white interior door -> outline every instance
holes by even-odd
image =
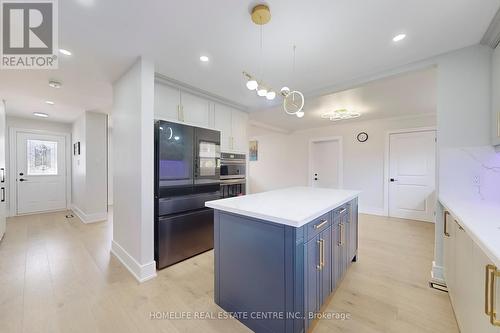
[[[436,198],[435,190],[436,176],[436,131],[424,131],[420,132],[390,134],[389,191],[389,216],[394,217],[426,221],[430,222],[434,221],[435,202]]]
[[[17,172],[16,176],[17,196],[17,214],[24,214],[47,211],[61,210],[66,209],[67,200],[66,195],[66,145],[64,136],[46,135],[23,132],[18,132],[16,139],[16,164]]]
[[[341,188],[341,149],[339,140],[326,140],[324,141],[315,141],[311,143],[310,161],[311,165],[310,171],[311,175],[310,176],[312,180],[311,183],[313,187],[324,188]]]

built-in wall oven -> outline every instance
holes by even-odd
[[[213,210],[204,206],[206,201],[220,199],[220,132],[166,121],[158,120],[155,124],[155,258],[158,270],[213,248]]]
[[[221,180],[221,197],[225,198],[245,195],[246,191],[246,154],[221,153],[220,182]]]

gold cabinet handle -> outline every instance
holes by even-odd
[[[498,112],[497,115],[497,137],[499,137],[500,139],[500,112]]]
[[[450,235],[447,230],[447,216],[451,214],[447,211],[445,211],[444,214],[444,229],[443,227],[444,234],[446,237],[450,237]]]
[[[343,225],[341,222],[339,225],[339,231],[340,233],[338,245],[341,246],[343,245]]]
[[[321,240],[319,240],[317,241],[319,253],[319,264],[317,265],[317,269],[320,270],[322,269],[322,244]]]
[[[325,265],[325,240],[323,239],[319,240],[321,241],[321,254],[322,252],[321,259],[321,263],[322,269]]]
[[[499,272],[495,266],[494,265],[494,269],[490,271],[490,310],[490,323],[494,326],[500,326],[500,321],[496,317],[497,312],[495,308],[496,307],[495,303],[496,299],[496,277],[500,277],[500,270]]]
[[[492,273],[496,270],[496,266],[490,264],[485,266],[485,314],[489,316],[491,315],[491,311],[490,292],[490,277]]]
[[[320,223],[316,225],[314,225],[314,229],[318,229],[322,228],[326,223],[327,225],[328,220],[324,219],[320,220]]]

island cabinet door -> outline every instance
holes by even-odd
[[[347,218],[348,228],[348,244],[347,244],[349,256],[348,259],[348,265],[351,260],[357,255],[358,243],[358,223],[357,204],[356,199],[347,204],[348,210],[347,209],[348,214]]]
[[[329,228],[321,232],[320,237],[321,249],[320,258],[321,265],[320,276],[320,307],[325,303],[332,291],[332,249],[332,231],[330,226]]]
[[[342,279],[347,269],[348,263],[348,255],[349,257],[348,250],[346,244],[346,240],[349,226],[347,222],[347,214],[342,214],[339,225],[339,240],[337,244],[339,255],[338,267],[339,271],[339,281]]]
[[[305,306],[306,328],[306,332],[309,327],[312,320],[311,316],[319,310],[320,304],[319,285],[320,287],[320,266],[321,268],[320,256],[321,250],[320,235],[317,235],[305,244],[305,256],[306,262],[305,267]]]
[[[340,244],[339,246],[340,240],[340,228],[338,224],[332,227],[331,233],[332,237],[331,258],[331,288],[333,292],[336,289],[337,285],[341,278],[340,273],[341,270],[340,265],[341,258]]]

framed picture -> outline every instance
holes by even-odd
[[[253,140],[249,142],[249,161],[257,161],[258,159],[258,142],[257,140]]]

